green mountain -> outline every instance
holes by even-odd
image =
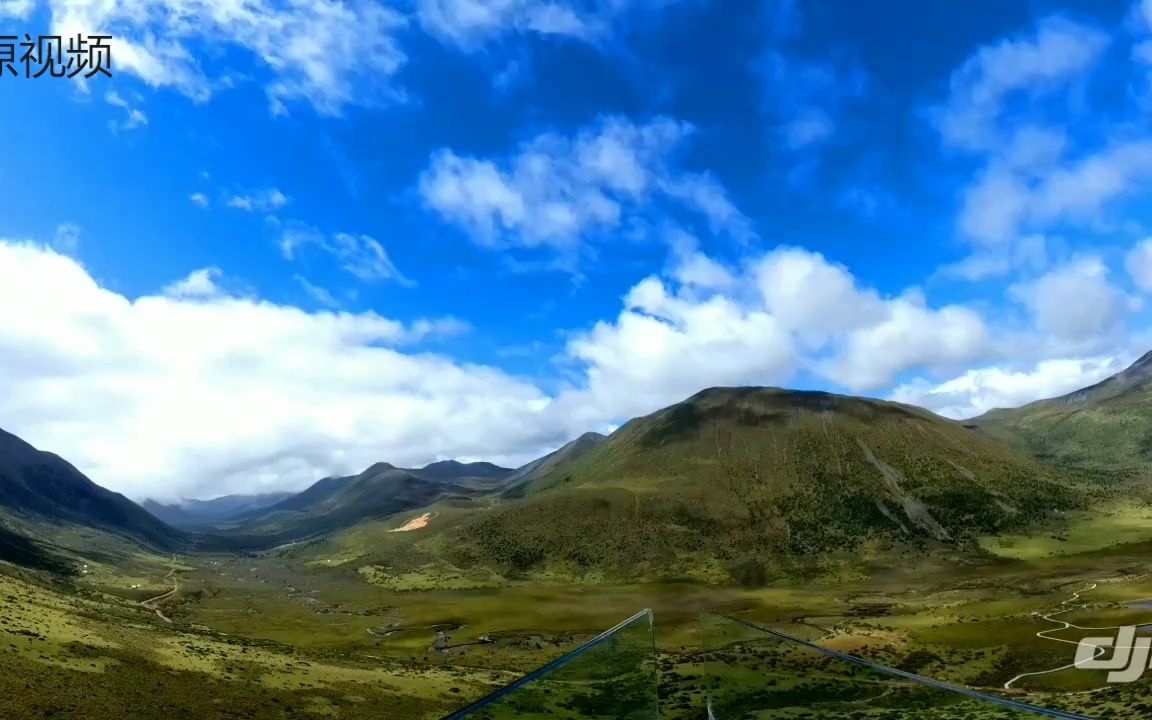
[[[76,526],[113,534],[153,548],[174,549],[186,541],[182,533],[159,520],[124,496],[102,488],[87,478],[73,466],[55,454],[38,450],[14,435],[0,430],[0,513],[15,530],[36,532]]]
[[[463,463],[453,460],[434,462],[420,469],[409,469],[408,472],[430,480],[454,481],[469,480],[487,480],[499,482],[504,481],[516,472],[514,469],[504,468],[488,462]]]
[[[557,482],[563,482],[567,471],[572,465],[599,446],[607,437],[599,433],[588,432],[558,449],[521,467],[506,479],[506,488],[502,494],[505,498],[519,498]]]
[[[467,495],[470,491],[445,481],[427,479],[384,462],[375,464],[356,476],[322,479],[304,491],[243,518],[241,522],[211,529],[211,533],[222,535],[241,545],[262,546],[306,539],[355,525],[364,521],[386,517],[405,510],[422,507],[442,498]],[[213,545],[214,541],[204,537],[203,542]]]
[[[163,503],[149,499],[144,500],[139,504],[151,514],[170,525],[180,528],[196,528],[237,519],[260,511],[292,496],[292,493],[282,492],[248,495],[239,494],[228,495],[208,500],[186,499],[176,503]]]
[[[977,535],[1021,526],[1088,501],[1089,491],[1073,479],[1001,442],[919,408],[879,400],[767,388],[713,388],[650,415],[630,421],[604,440],[591,439],[580,452],[519,484],[502,504],[447,523],[406,549],[405,565],[436,557],[466,571],[485,567],[507,575],[544,572],[630,576],[682,572],[690,566],[721,565],[739,576],[770,558],[812,558],[845,552],[855,554],[868,542],[967,547]]]
[[[996,409],[966,422],[987,435],[1009,442],[1045,461],[1059,465],[1118,473],[1138,479],[1152,469],[1152,351],[1123,371],[1100,382],[1060,397],[1039,401],[1014,409]]]

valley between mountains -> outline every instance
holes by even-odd
[[[712,388],[623,426],[608,436],[589,433],[521,468],[448,461],[404,469],[382,460],[354,476],[322,478],[302,492],[163,503],[113,494],[57,456],[0,432],[0,713],[7,717],[437,718],[575,647],[643,607],[655,610],[662,713],[669,718],[703,718],[708,652],[701,644],[701,612],[712,611],[752,620],[897,667],[958,684],[1096,717],[1144,717],[1152,704],[1150,683],[1107,684],[1101,672],[1059,667],[1072,663],[1075,626],[1054,633],[1050,614],[1081,627],[1152,623],[1140,600],[1152,597],[1152,495],[1147,438],[1152,436],[1152,358],[1146,356],[1114,378],[1070,395],[957,423],[916,407],[866,398],[768,388]],[[768,678],[795,701],[779,717],[907,717],[882,704],[841,697],[833,710],[800,701],[834,695],[834,679],[784,672],[777,657],[752,674],[732,675],[734,709],[755,698]],[[563,716],[542,708],[522,708],[521,717]]]

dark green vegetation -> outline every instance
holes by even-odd
[[[1144,480],[1152,466],[1152,352],[1143,356],[1124,371],[1097,384],[1057,398],[1035,402],[1016,409],[996,409],[968,422],[987,434],[1010,442],[1026,452],[1050,463],[1126,474],[1134,480]]]
[[[1074,646],[1036,635],[1057,626],[1039,615],[1071,607],[1068,617],[1087,628],[1148,621],[1147,611],[1131,607],[1151,593],[1152,511],[1140,482],[1102,462],[1077,462],[1069,449],[1033,457],[1024,436],[983,420],[974,428],[907,405],[820,393],[737,387],[708,390],[601,437],[592,433],[518,470],[448,461],[410,470],[379,462],[357,476],[329,478],[267,507],[250,508],[184,535],[96,486],[60,459],[0,435],[0,503],[12,527],[0,532],[0,715],[16,717],[436,718],[573,648],[644,606],[656,611],[657,681],[663,718],[703,720],[705,692],[712,691],[731,717],[999,717],[981,708],[852,673],[754,637],[715,643],[698,625],[703,609],[743,617],[932,677],[1101,717],[1144,717],[1152,691],[1147,682],[1108,686],[1096,672],[1056,669],[1071,662]],[[624,705],[642,714],[653,694],[641,640],[535,687],[507,707],[514,717],[616,717]],[[1078,396],[1095,408],[1125,400],[1137,408],[1146,360],[1127,375]],[[445,652],[429,651],[437,630],[451,635]],[[1083,634],[1072,628],[1056,636],[1074,641]]]
[[[48,571],[61,575],[72,575],[77,570],[68,559],[46,544],[0,526],[0,560],[16,566]]]
[[[1102,490],[1024,455],[1005,444],[920,409],[893,403],[825,394],[748,388],[709,390],[655,414],[629,422],[610,437],[515,488],[517,500],[438,523],[428,537],[378,561],[395,568],[442,562],[469,572],[482,568],[510,578],[557,573],[571,577],[713,577],[718,573],[743,584],[763,584],[770,576],[868,545],[913,549],[969,547],[977,535],[1025,527],[1057,512],[1085,506]]]
[[[111,533],[159,548],[178,547],[185,540],[180,532],[162,522],[123,496],[105,489],[91,481],[65,460],[51,453],[39,451],[16,436],[0,430],[0,515],[19,528],[32,524],[52,526],[79,526]]]
[[[523,497],[538,485],[546,485],[563,477],[569,472],[572,465],[597,448],[607,437],[601,434],[589,432],[568,443],[557,450],[534,461],[517,470],[507,481],[507,488],[503,491],[502,496],[509,499],[515,499]]]
[[[322,479],[304,491],[255,512],[246,514],[233,523],[221,525],[203,532],[223,537],[201,537],[198,544],[204,549],[261,548],[306,539],[406,510],[422,507],[443,499],[467,500],[500,489],[502,481],[514,472],[488,463],[465,464],[450,462],[435,463],[419,470],[397,468],[385,462],[378,462],[356,476]]]

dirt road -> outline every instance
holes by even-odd
[[[176,571],[175,560],[175,555],[173,558],[173,565],[169,572],[165,575],[165,579],[171,579],[173,585],[173,589],[162,594],[140,602],[140,604],[144,607],[155,612],[159,618],[171,624],[172,620],[168,617],[158,608],[158,604],[170,598],[178,593],[180,589],[179,578],[175,576]]]

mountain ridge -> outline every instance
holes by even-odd
[[[513,578],[536,574],[607,577],[682,576],[714,578],[719,566],[736,577],[769,563],[810,562],[874,543],[975,549],[975,537],[1018,527],[1085,504],[1088,496],[1078,480],[956,422],[914,406],[824,392],[744,387],[706,389],[683,401],[630,421],[557,469],[523,484],[511,484],[500,503],[453,519],[443,530],[434,523],[399,557],[385,557],[383,566],[436,563],[468,573],[482,567]]]
[[[1152,470],[1152,444],[1146,439],[1152,436],[1152,352],[1148,352],[1119,372],[1087,387],[1056,397],[1039,400],[1016,408],[997,408],[965,422],[983,433],[1003,440],[1032,455],[1059,466],[1114,473],[1134,478]]]
[[[167,550],[180,546],[186,539],[183,533],[164,523],[124,496],[99,486],[64,459],[53,453],[40,450],[13,434],[0,429],[0,505],[12,521],[19,525],[31,521],[53,525],[70,523],[123,536],[142,544]]]

